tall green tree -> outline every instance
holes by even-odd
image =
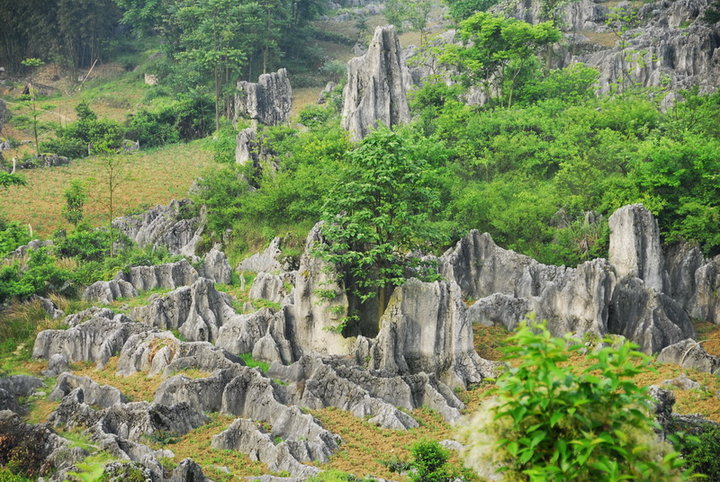
[[[538,54],[548,52],[547,48],[562,38],[562,34],[549,22],[532,25],[516,19],[508,18],[484,12],[480,12],[461,22],[459,32],[463,45],[449,45],[441,57],[444,62],[457,66],[461,73],[461,80],[467,85],[484,85],[487,97],[504,97],[508,106],[512,105],[515,92],[523,77],[527,77],[528,71],[537,70],[539,65]]]
[[[357,297],[362,303],[378,296],[378,313],[382,313],[387,303],[386,294],[389,289],[404,283],[408,269],[420,267],[417,258],[409,256],[412,251],[427,248],[440,234],[433,229],[432,214],[440,208],[439,191],[433,185],[433,169],[428,159],[424,158],[411,140],[386,128],[379,128],[366,137],[359,146],[348,155],[348,164],[343,180],[329,196],[325,204],[323,216],[325,223],[322,231],[327,243],[319,247],[318,255],[337,266],[344,275],[343,282],[350,295]]]

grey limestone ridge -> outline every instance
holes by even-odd
[[[49,360],[46,374],[59,377],[50,397],[61,402],[50,418],[51,426],[84,427],[101,448],[147,472],[151,480],[204,480],[201,469],[189,460],[171,474],[164,473],[158,459],[168,454],[148,447],[143,438],[159,431],[183,434],[208,421],[204,413],[218,412],[238,418],[212,439],[213,447],[241,451],[275,471],[286,471],[294,478],[306,478],[318,472],[310,463],[326,461],[343,441],[302,410],[337,407],[385,428],[404,430],[419,426],[408,410],[429,406],[450,422],[457,421],[464,406],[452,391],[497,375],[497,364],[479,357],[472,346],[473,323],[501,324],[511,329],[531,312],[548,321],[554,334],[620,334],[639,344],[647,353],[660,353],[659,360],[712,373],[720,373],[720,359],[707,354],[697,342],[686,311],[688,307],[711,317],[717,298],[702,294],[716,291],[715,260],[706,261],[695,248],[680,247],[663,256],[655,220],[643,206],[635,205],[619,209],[611,218],[611,261],[596,259],[573,268],[544,265],[531,258],[498,247],[489,235],[473,231],[437,259],[443,281],[427,282],[411,279],[393,291],[375,327],[361,325],[354,337],[343,337],[336,328],[351,305],[333,267],[313,254],[318,243],[324,243],[321,223],[311,229],[295,271],[280,263],[280,240],[274,240],[266,251],[241,263],[242,270],[259,270],[250,292],[252,297],[274,300],[279,306],[244,314],[236,313],[229,296],[218,290],[209,275],[220,281],[231,273],[222,252],[214,250],[196,270],[186,261],[162,266],[134,268],[115,279],[138,289],[162,287],[175,290],[151,296],[147,304],[123,316],[97,306],[65,318],[68,330],[46,330],[37,335],[33,357]],[[150,402],[131,403],[116,389],[69,373],[69,362],[92,362],[102,369],[115,356],[117,376],[139,374],[164,378]],[[0,407],[22,412],[17,399],[38,389],[39,379],[0,379]],[[246,366],[240,355],[248,354],[272,364],[266,373]],[[188,368],[206,372],[195,379],[182,374]],[[127,467],[112,467],[118,481]]]
[[[343,94],[342,126],[349,131],[353,140],[363,139],[379,122],[389,127],[409,122],[410,114],[407,99],[407,92],[412,83],[412,78],[403,58],[398,37],[393,26],[378,26],[375,31],[366,54],[349,60],[347,71],[347,82]]]
[[[698,85],[704,93],[717,88],[720,75],[720,25],[706,23],[701,19],[712,0],[659,0],[645,3],[637,9],[638,25],[628,31],[625,36],[627,46],[603,47],[590,43],[583,32],[601,32],[612,34],[606,22],[616,4],[606,1],[583,0],[568,4],[560,10],[561,23],[564,27],[571,46],[565,51],[561,66],[576,62],[582,62],[600,71],[600,90],[607,93],[614,84],[622,86],[623,78],[628,79],[632,85],[659,86],[669,83],[673,91]],[[540,2],[536,0],[525,0],[521,2],[504,2],[498,7],[509,14],[532,23],[540,22]],[[633,52],[633,57],[629,59],[627,52]]]
[[[271,126],[283,124],[288,122],[292,105],[292,90],[286,69],[282,68],[275,72],[260,75],[258,82],[254,83],[243,81],[238,81],[234,101],[234,122],[243,117]]]
[[[0,99],[0,131],[1,131],[6,122],[11,119],[11,112],[7,107],[7,105],[4,100]]]
[[[169,205],[163,206],[159,205],[141,214],[127,216],[118,218],[113,221],[113,228],[117,229],[134,241],[141,247],[166,247],[170,253],[188,256],[195,256],[195,251],[206,223],[204,207],[198,216],[188,217],[186,213],[191,209],[191,201],[187,200],[173,200]]]

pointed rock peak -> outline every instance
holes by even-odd
[[[367,52],[363,55],[352,59],[348,62],[347,83],[343,93],[344,101],[342,116],[342,126],[350,132],[352,140],[361,140],[380,122],[389,127],[409,122],[410,115],[407,99],[407,92],[412,83],[411,76],[402,55],[399,39],[393,25],[377,27]]]
[[[282,68],[276,72],[261,75],[257,83],[243,81],[237,82],[237,91],[235,95],[235,105],[234,120],[236,123],[240,116],[268,125],[279,125],[288,122],[292,105],[292,90],[286,69]]]

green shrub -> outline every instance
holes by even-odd
[[[498,469],[510,480],[680,480],[678,468],[682,463],[677,454],[655,434],[656,423],[651,412],[652,402],[645,390],[628,379],[648,368],[649,359],[628,342],[617,348],[607,346],[585,356],[590,364],[579,373],[559,364],[568,361],[571,354],[577,354],[585,346],[568,338],[554,338],[544,325],[523,326],[508,339],[504,352],[515,365],[498,378],[494,398],[484,404],[480,411],[465,424],[463,435],[468,446],[465,461],[483,476]]]
[[[720,445],[720,427],[714,426],[709,426],[699,435],[683,438],[680,444],[680,449],[682,453],[686,464],[686,468],[697,474],[702,474],[708,477],[709,480],[720,480]]]
[[[423,440],[416,443],[411,447],[411,454],[413,458],[409,465],[410,469],[410,479],[414,482],[442,482],[455,480],[457,476],[448,464],[450,452],[436,441]]]
[[[30,235],[26,226],[22,226],[17,222],[6,222],[0,218],[0,258],[3,258],[20,246],[30,242]]]

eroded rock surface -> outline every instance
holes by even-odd
[[[276,72],[261,75],[257,83],[238,81],[234,105],[236,122],[239,117],[245,117],[259,122],[266,125],[279,125],[288,122],[292,104],[292,90],[286,69],[282,68]]]
[[[393,26],[383,26],[376,28],[367,52],[363,56],[354,58],[348,62],[347,83],[343,93],[344,100],[342,114],[342,126],[350,132],[352,140],[363,139],[379,122],[389,127],[409,122],[410,114],[407,99],[407,92],[412,82],[409,71],[403,60],[398,37]]]
[[[657,360],[664,363],[670,363],[678,365],[682,367],[715,374],[720,372],[720,358],[708,354],[698,342],[692,339],[686,339],[664,348],[658,355]]]
[[[198,216],[191,216],[187,214],[192,210],[191,201],[187,200],[174,200],[168,205],[155,207],[142,214],[134,215],[118,218],[113,221],[113,227],[121,232],[137,243],[141,247],[165,247],[173,254],[189,256],[194,256],[196,249],[206,222],[203,208]]]
[[[236,270],[240,272],[246,271],[260,273],[258,272],[275,273],[283,270],[283,265],[280,259],[282,255],[281,247],[281,238],[277,237],[272,240],[267,249],[260,253],[257,253],[241,261]]]

